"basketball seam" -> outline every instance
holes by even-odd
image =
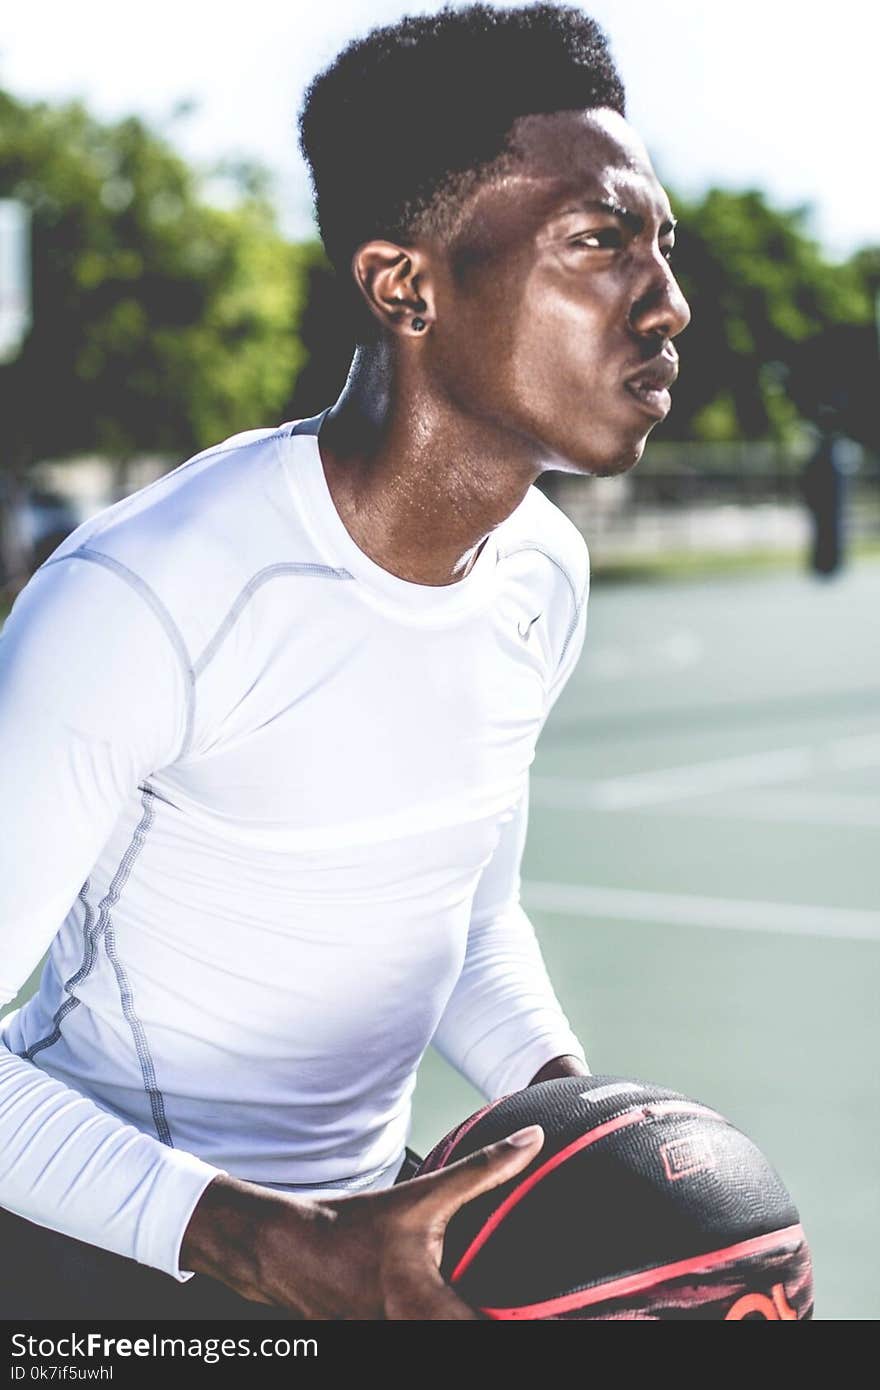
[[[610,1118],[555,1153],[541,1166],[523,1179],[488,1217],[459,1259],[450,1277],[453,1283],[459,1279],[493,1232],[497,1230],[512,1210],[532,1188],[536,1187],[549,1173],[561,1165],[571,1153],[590,1146],[622,1128],[635,1124],[646,1118],[646,1112],[673,1114],[699,1115],[728,1123],[723,1116],[705,1106],[692,1102],[656,1101],[644,1101]]]
[[[453,1150],[474,1125],[505,1099],[506,1096],[491,1101],[459,1125],[452,1135],[441,1141],[422,1163],[420,1171],[424,1173],[438,1170],[445,1166]]]
[[[750,1258],[789,1242],[801,1244],[805,1238],[802,1224],[798,1224],[739,1242],[731,1246],[710,1251],[665,1265],[655,1266],[536,1303],[502,1308],[484,1308],[480,1310],[496,1320],[538,1320],[550,1310],[554,1313],[573,1311],[583,1307],[605,1302],[625,1294],[643,1293],[655,1286],[731,1261]]]

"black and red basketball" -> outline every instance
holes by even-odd
[[[800,1320],[813,1316],[811,1255],[793,1201],[775,1170],[753,1142],[714,1110],[662,1087],[605,1075],[545,1082],[495,1101],[459,1125],[424,1160],[418,1173],[433,1172],[530,1124],[541,1124],[546,1142],[526,1170],[460,1208],[447,1227],[442,1272],[465,1301],[492,1319],[711,1320]]]

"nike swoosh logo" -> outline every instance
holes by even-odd
[[[528,641],[532,627],[541,617],[543,613],[539,613],[524,626],[521,621],[518,625],[518,630],[519,634],[524,641]]]

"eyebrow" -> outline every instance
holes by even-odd
[[[565,209],[565,212],[594,211],[599,211],[618,218],[631,230],[637,234],[643,230],[645,223],[645,218],[612,201],[596,200],[584,200]],[[673,232],[678,224],[677,220],[673,215],[661,224],[659,231],[660,236],[668,235]]]

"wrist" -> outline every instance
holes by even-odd
[[[566,1054],[555,1058],[548,1062],[536,1073],[528,1084],[534,1085],[548,1080],[591,1075],[589,1069],[581,1058],[571,1054]]]
[[[226,1284],[245,1297],[255,1301],[270,1303],[274,1301],[265,1274],[264,1250],[268,1234],[281,1220],[292,1244],[296,1244],[298,1223],[304,1220],[306,1205],[287,1195],[282,1196],[258,1185],[222,1175],[208,1185],[191,1216],[181,1247],[180,1264],[182,1269],[205,1274]]]

